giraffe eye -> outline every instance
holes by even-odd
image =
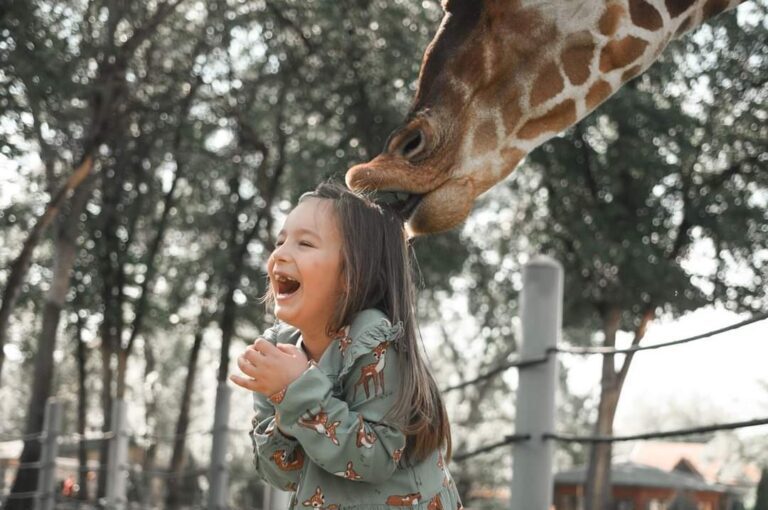
[[[404,143],[402,144],[401,153],[404,158],[410,159],[422,152],[425,146],[425,138],[421,130],[415,130],[410,136],[406,138]]]

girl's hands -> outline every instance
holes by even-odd
[[[239,367],[244,376],[231,374],[230,380],[237,385],[249,390],[257,392],[267,397],[271,396],[283,389],[300,376],[307,369],[308,359],[305,353],[299,348],[290,344],[280,344],[274,345],[265,339],[260,338],[247,347],[237,361]]]

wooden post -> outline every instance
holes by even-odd
[[[213,430],[211,461],[209,473],[209,484],[210,488],[208,510],[226,510],[228,495],[227,489],[228,479],[228,472],[226,460],[228,437],[228,424],[231,390],[225,382],[219,382],[217,390],[216,403]]]
[[[126,404],[124,400],[119,399],[114,401],[112,409],[112,424],[114,436],[110,439],[107,470],[106,493],[107,507],[111,510],[122,510],[126,508],[127,498],[128,437],[127,428]]]
[[[41,446],[40,467],[37,491],[37,497],[35,503],[35,510],[53,510],[55,505],[56,487],[56,459],[58,455],[58,437],[61,425],[62,406],[53,396],[47,399],[44,417],[43,434],[41,440]]]
[[[515,434],[530,434],[531,439],[514,445],[511,510],[548,510],[551,506],[553,494],[552,462],[554,445],[552,441],[544,440],[541,434],[554,431],[555,405],[555,394],[557,378],[557,361],[554,354],[550,354],[546,363],[523,367],[519,371],[519,384],[517,392],[516,423]],[[523,360],[546,357],[548,349],[556,346],[560,335],[562,322],[563,268],[558,262],[548,257],[539,256],[523,267],[523,285],[520,308],[522,332],[519,358]]]
[[[290,492],[282,491],[265,483],[264,488],[264,493],[262,507],[265,510],[284,510],[290,507],[291,494]]]

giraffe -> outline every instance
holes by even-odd
[[[390,136],[382,153],[367,163],[358,164],[347,170],[346,181],[351,189],[393,192],[390,198],[407,218],[408,229],[413,236],[452,229],[467,217],[476,198],[511,173],[528,153],[561,131],[578,122],[627,82],[648,68],[673,38],[678,37],[719,13],[735,7],[744,0],[443,0],[444,16],[439,29],[424,54],[414,100],[405,121]]]

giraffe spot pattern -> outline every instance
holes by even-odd
[[[665,4],[667,8],[669,15],[674,18],[680,15],[690,8],[694,4],[696,0],[665,0]]]
[[[612,90],[610,84],[603,80],[600,80],[591,86],[586,97],[586,104],[588,111],[593,109],[610,95]]]
[[[645,0],[629,0],[630,18],[636,26],[652,31],[659,30],[663,25],[663,21],[659,12],[649,3]]]
[[[622,83],[626,82],[632,79],[638,75],[642,71],[642,66],[638,64],[630,68],[623,72],[621,79]]]
[[[675,35],[678,37],[685,33],[691,28],[693,19],[692,20],[692,16],[689,15],[680,25],[676,31]]]
[[[485,120],[475,129],[474,138],[473,149],[475,153],[481,155],[495,149],[498,142],[495,123],[490,120]]]
[[[564,86],[564,81],[555,62],[552,61],[547,63],[543,66],[533,84],[530,99],[530,106],[534,107],[555,96],[563,90]]]
[[[724,11],[728,8],[729,2],[726,0],[709,0],[704,4],[703,15],[703,19],[705,20],[710,18]]]
[[[532,139],[544,133],[553,132],[558,132],[576,122],[576,106],[574,101],[570,99],[555,106],[546,114],[530,120],[524,124],[518,133],[518,137],[522,139]]]
[[[590,77],[590,67],[594,54],[596,46],[589,31],[583,31],[572,35],[566,40],[565,48],[561,54],[561,61],[566,75],[571,84],[576,85],[581,85]]]
[[[621,19],[625,14],[625,10],[623,6],[615,2],[613,2],[608,4],[605,11],[599,21],[599,27],[600,33],[607,36],[611,36],[616,33]]]
[[[622,39],[608,42],[602,50],[600,57],[600,72],[605,73],[622,68],[632,63],[640,57],[648,46],[648,42],[642,39],[633,36],[629,36]]]

